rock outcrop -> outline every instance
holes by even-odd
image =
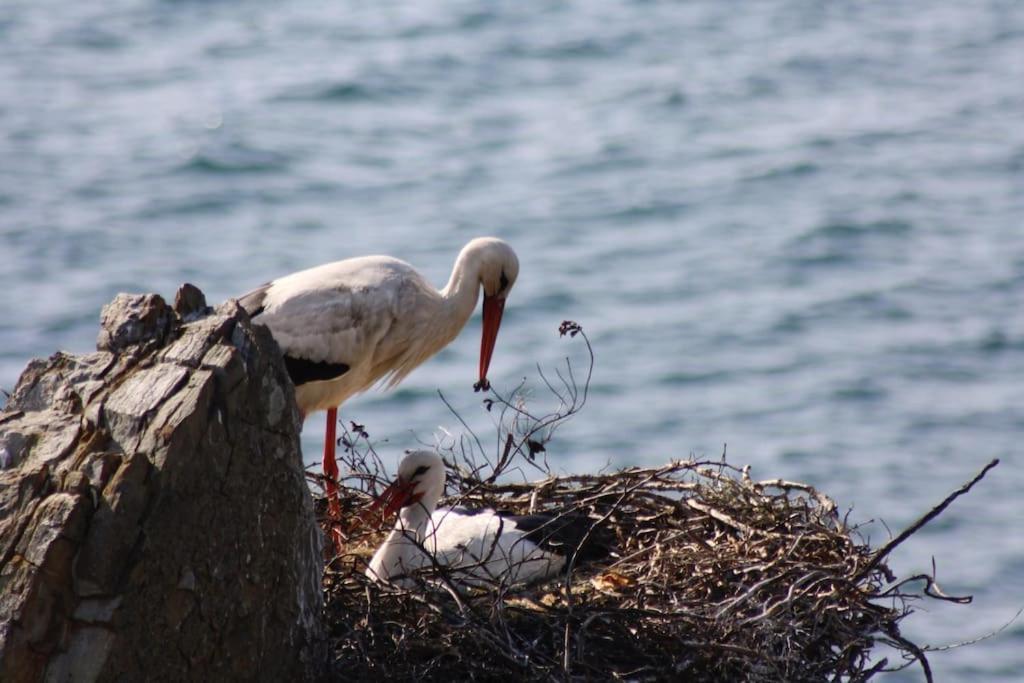
[[[176,680],[312,680],[320,677],[325,663],[322,636],[322,543],[303,473],[293,390],[272,337],[232,301],[211,312],[198,289],[185,285],[171,308],[158,295],[119,296],[103,310],[97,353],[81,356],[62,354],[29,363],[0,416],[0,681]]]

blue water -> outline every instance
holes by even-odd
[[[93,348],[99,308],[119,291],[173,291],[190,280],[217,302],[291,270],[352,255],[386,252],[409,260],[440,286],[460,245],[476,234],[500,234],[518,249],[523,268],[508,307],[490,379],[504,390],[569,356],[584,362],[582,345],[556,336],[561,319],[580,320],[598,356],[589,404],[548,449],[558,469],[581,470],[727,452],[756,476],[802,479],[832,494],[855,520],[882,520],[894,531],[907,525],[994,456],[1004,461],[979,488],[896,552],[892,565],[900,575],[929,569],[934,556],[946,591],[976,595],[973,606],[932,606],[903,622],[905,635],[935,646],[977,637],[1009,620],[1024,603],[1024,470],[1024,316],[1024,2],[868,2],[799,0],[656,2],[265,2],[112,0],[102,3],[6,0],[0,11],[0,387],[10,388],[29,357]],[[342,416],[364,423],[391,463],[405,446],[460,427],[436,396],[438,387],[481,435],[494,435],[490,417],[472,391],[479,321],[393,393],[371,393],[346,405]],[[1024,670],[1024,622],[991,639],[931,657],[939,680],[1016,681]],[[304,442],[310,460],[318,455],[322,418],[307,425]],[[878,522],[868,529],[877,544],[888,537]],[[913,668],[886,680],[921,680]]]

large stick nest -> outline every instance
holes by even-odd
[[[653,468],[632,468],[613,473],[543,478],[533,482],[505,482],[511,464],[546,469],[544,446],[556,425],[581,407],[587,395],[576,391],[570,368],[559,395],[559,410],[542,418],[529,414],[520,400],[492,399],[503,408],[498,424],[504,447],[496,458],[480,463],[480,449],[465,449],[466,438],[445,451],[451,496],[441,504],[493,508],[517,513],[584,514],[592,521],[591,541],[609,549],[603,560],[575,564],[567,575],[541,585],[462,590],[443,571],[416,590],[401,590],[374,583],[363,572],[391,522],[360,515],[385,479],[375,456],[359,424],[343,440],[348,477],[341,485],[342,505],[350,522],[324,578],[336,669],[348,680],[551,680],[866,681],[890,665],[875,650],[879,643],[918,663],[930,674],[923,650],[899,635],[899,622],[911,612],[907,602],[922,596],[902,590],[911,581],[923,581],[926,595],[946,600],[928,575],[897,581],[882,560],[895,544],[873,551],[839,515],[834,502],[808,485],[780,480],[758,481],[722,461],[680,461]]]

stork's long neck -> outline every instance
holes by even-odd
[[[417,539],[422,540],[426,532],[426,526],[437,505],[437,499],[430,501],[426,497],[419,502],[405,507],[401,509],[392,532],[414,532]]]
[[[429,491],[420,502],[401,508],[395,524],[382,545],[377,550],[369,565],[369,574],[376,579],[387,580],[394,576],[403,574],[426,564],[422,549],[427,538],[431,516],[438,502],[439,494],[432,495]],[[428,547],[427,552],[433,552]]]
[[[472,314],[476,306],[479,296],[481,277],[481,263],[478,253],[472,250],[463,250],[459,255],[456,261],[448,283],[440,292],[442,297],[448,306],[453,319],[459,321],[458,328],[462,327]]]

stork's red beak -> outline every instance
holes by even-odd
[[[382,517],[387,518],[396,511],[409,504],[417,502],[423,494],[415,495],[414,491],[416,482],[412,481],[406,482],[399,479],[387,487],[369,508],[367,514],[371,515],[383,506]]]
[[[483,316],[479,374],[479,382],[473,387],[477,390],[488,390],[490,385],[486,375],[488,371],[502,317],[505,301],[504,297],[490,296],[485,294],[483,302]]]

